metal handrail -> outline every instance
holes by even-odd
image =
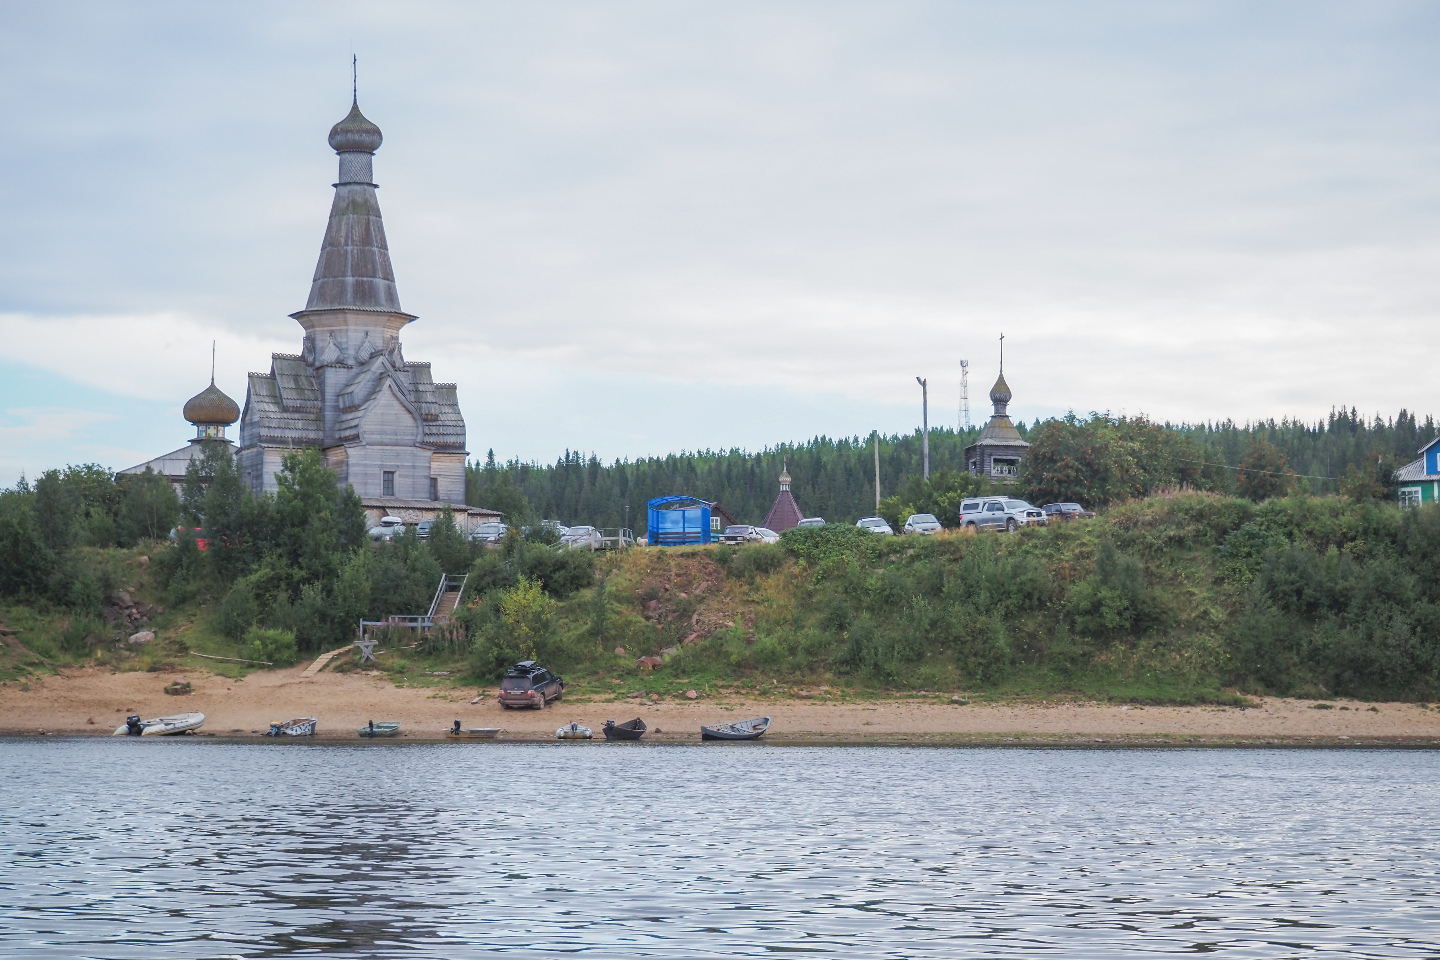
[[[426,617],[431,619],[435,617],[445,594],[457,589],[463,593],[464,586],[469,574],[459,576],[446,574],[442,574],[440,582]],[[452,587],[455,582],[458,581],[458,586]]]

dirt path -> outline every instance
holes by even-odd
[[[643,705],[636,701],[559,702],[542,711],[504,711],[493,700],[494,688],[480,704],[470,705],[474,689],[396,688],[380,674],[326,673],[302,679],[303,667],[258,673],[239,681],[202,672],[186,674],[195,692],[183,697],[162,693],[175,674],[115,673],[92,667],[68,670],[61,675],[0,684],[0,734],[109,734],[131,713],[150,716],[189,711],[205,712],[207,735],[253,736],[266,730],[270,721],[313,715],[320,717],[320,736],[349,739],[368,719],[400,720],[404,738],[438,738],[456,717],[465,725],[503,727],[508,739],[553,739],[556,727],[575,719],[598,732],[605,719],[642,716],[653,732],[647,739],[697,742],[699,725],[765,714],[775,718],[767,739],[775,742],[1045,743],[1323,743],[1440,745],[1440,711],[1410,704],[1334,702],[1329,709],[1313,709],[1312,702],[1271,698],[1250,709],[1219,707],[1127,707],[1081,703],[1015,702],[967,705],[898,699],[861,703],[835,703],[779,699],[751,701],[724,698]]]

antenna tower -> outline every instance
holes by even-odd
[[[968,360],[961,358],[960,363],[961,370],[959,410],[959,425],[961,430],[967,432],[970,428],[970,419],[968,399]]]

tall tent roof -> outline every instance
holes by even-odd
[[[761,526],[776,532],[782,532],[796,527],[804,516],[790,491],[791,477],[788,473],[788,468],[783,468],[780,477],[780,491]]]
[[[397,313],[401,310],[373,176],[373,153],[384,140],[379,128],[361,114],[356,100],[349,114],[331,129],[328,140],[339,156],[339,177],[307,304],[305,310],[350,309]]]

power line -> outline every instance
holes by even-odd
[[[1221,463],[1177,457],[1180,461],[1220,467],[1232,470],[1278,476],[1282,476],[1311,479],[1319,479],[1333,481],[1337,478],[1325,476],[1307,475],[1261,470],[1228,465]]]

